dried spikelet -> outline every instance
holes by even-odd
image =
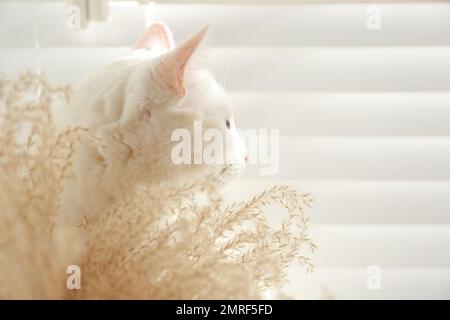
[[[63,90],[49,89],[38,92],[39,88],[46,85],[43,81],[30,73],[26,73],[14,81],[3,81],[3,91],[0,108],[1,113],[0,148],[0,206],[2,210],[0,217],[0,298],[60,298],[66,289],[60,278],[67,264],[69,248],[65,247],[70,241],[63,239],[55,240],[52,235],[53,217],[58,207],[61,181],[59,168],[65,160],[53,154],[63,145],[56,142],[57,135],[52,123],[49,107],[53,101]]]
[[[74,247],[75,233],[54,233],[54,218],[59,208],[59,200],[64,179],[70,176],[72,155],[76,144],[82,136],[97,144],[102,143],[85,129],[74,127],[58,133],[53,124],[50,109],[56,99],[69,99],[71,89],[66,86],[53,87],[40,76],[28,72],[14,81],[0,80],[1,105],[0,158],[0,276],[0,298],[67,298],[84,299],[101,298],[170,299],[238,299],[261,298],[262,289],[280,287],[286,280],[285,269],[297,259],[309,272],[314,268],[307,254],[316,248],[307,235],[309,221],[304,211],[310,207],[310,194],[301,194],[286,186],[276,186],[247,201],[224,207],[223,201],[213,182],[196,183],[174,190],[141,188],[127,198],[123,199],[111,210],[103,213],[95,223],[86,220],[79,228],[85,235],[85,245],[81,255]],[[288,212],[280,228],[274,230],[265,219],[264,208],[273,203],[279,204]],[[82,269],[82,290],[66,290],[66,266],[76,263]]]

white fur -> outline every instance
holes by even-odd
[[[161,53],[149,50],[135,50],[128,56],[113,62],[80,85],[77,89],[70,106],[71,124],[89,128],[102,139],[104,146],[98,147],[87,141],[82,141],[75,152],[74,167],[76,175],[75,179],[69,182],[63,196],[59,223],[78,223],[85,215],[88,219],[95,219],[99,212],[104,212],[113,203],[142,184],[165,184],[179,186],[183,183],[209,176],[229,173],[233,175],[242,169],[246,151],[245,147],[234,126],[232,107],[226,96],[224,91],[209,72],[194,64],[196,52],[189,60],[184,73],[184,83],[185,95],[180,97],[163,88],[157,67],[161,60]],[[229,138],[232,158],[232,163],[214,166],[206,165],[174,165],[170,157],[174,143],[171,139],[171,134],[175,129],[184,128],[192,132],[194,120],[201,120],[204,128],[216,128]],[[225,123],[226,119],[230,120],[231,128],[227,129]]]

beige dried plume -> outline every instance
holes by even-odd
[[[14,80],[0,79],[0,298],[13,299],[238,299],[261,299],[263,290],[280,288],[286,281],[285,269],[296,260],[310,272],[313,268],[308,255],[316,248],[308,236],[308,218],[305,212],[311,201],[309,194],[301,194],[287,186],[276,186],[247,201],[225,207],[220,195],[211,183],[198,183],[175,190],[162,189],[156,193],[143,187],[130,197],[122,200],[114,209],[104,213],[94,224],[87,221],[80,227],[88,238],[81,253],[77,248],[75,234],[54,232],[54,224],[64,180],[71,178],[71,161],[75,146],[80,139],[87,138],[96,143],[101,143],[85,129],[73,128],[60,132],[54,128],[50,110],[56,101],[70,99],[70,86],[52,86],[41,76],[28,72]],[[275,202],[288,213],[279,229],[275,229],[267,222],[264,209]],[[66,267],[73,264],[81,267],[81,290],[68,290],[66,286]]]

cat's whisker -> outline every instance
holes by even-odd
[[[228,77],[231,64],[230,59],[229,55],[228,57],[227,55],[227,63],[226,65],[224,79],[222,85],[223,88],[226,92],[226,85]]]

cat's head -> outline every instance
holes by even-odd
[[[91,110],[90,127],[101,133],[107,144],[102,154],[105,159],[114,158],[138,179],[156,182],[180,182],[213,176],[223,181],[227,181],[237,176],[244,168],[247,157],[246,147],[235,126],[232,106],[223,89],[204,65],[205,48],[202,43],[207,29],[200,31],[176,47],[169,29],[163,23],[155,23],[146,30],[129,56],[123,58],[111,64],[103,71],[84,85],[84,93],[78,104],[90,105],[87,109]]]

